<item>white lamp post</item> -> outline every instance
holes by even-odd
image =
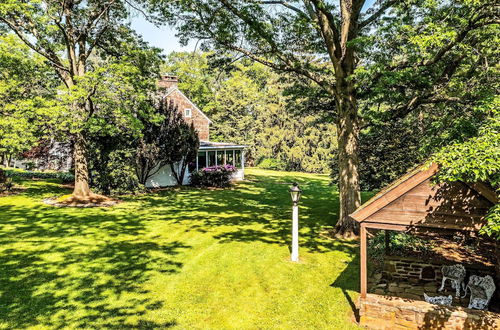
[[[299,231],[298,222],[298,203],[300,199],[302,192],[297,183],[293,183],[292,187],[290,188],[290,192],[293,204],[292,211],[292,246],[291,261],[297,262],[299,258],[299,254],[298,249],[299,249],[298,240],[298,229]]]

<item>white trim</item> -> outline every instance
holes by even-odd
[[[208,120],[211,125],[213,122],[196,106],[181,90],[177,87],[172,87],[171,89],[166,92],[166,94],[164,94],[164,97],[168,97],[172,92],[177,91],[188,101],[190,105],[198,111],[204,118]]]
[[[245,158],[244,151],[246,150],[241,150],[241,168],[244,172],[245,166]]]
[[[184,116],[187,118],[191,118],[192,116],[192,109],[190,108],[185,108],[184,111]],[[189,116],[188,114],[189,112]]]
[[[199,150],[214,150],[225,149],[229,150],[230,149],[245,149],[246,147],[247,146],[233,145],[235,146],[226,145],[224,146],[201,146],[200,145]]]

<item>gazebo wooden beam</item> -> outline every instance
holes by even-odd
[[[363,222],[363,220],[360,224],[360,288],[361,298],[365,298],[367,293],[367,244],[368,246],[367,237],[367,229],[377,229],[399,231],[406,231],[410,226],[402,225],[375,223]]]
[[[445,233],[472,231],[477,231],[485,222],[486,210],[490,209],[498,200],[498,195],[487,186],[481,183],[468,184],[458,181],[444,185],[433,182],[431,178],[437,173],[438,169],[437,163],[429,166],[420,166],[392,183],[355,211],[349,216],[360,224],[360,288],[361,298],[365,298],[368,290],[367,283],[367,267],[368,229],[403,232],[407,231],[413,234]],[[388,244],[389,237],[386,235],[386,248]]]
[[[366,298],[367,290],[367,229],[363,221],[360,226],[360,290],[361,298]]]

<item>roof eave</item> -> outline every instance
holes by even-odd
[[[420,169],[400,182],[394,185],[399,179],[388,185],[391,188],[387,190],[383,190],[362,205],[354,212],[349,216],[357,222],[361,222],[373,214],[424,181],[438,172],[438,166],[436,163],[432,163],[428,166],[421,164]],[[407,182],[407,186],[395,192],[396,188],[400,187]]]

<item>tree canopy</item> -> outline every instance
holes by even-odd
[[[290,95],[293,85],[271,69],[259,63],[244,59],[220,65],[211,53],[196,52],[194,53],[173,53],[169,55],[163,68],[168,72],[179,76],[179,88],[185,92],[187,96],[194,100],[199,100],[198,106],[214,121],[211,127],[211,141],[230,142],[248,146],[245,157],[248,165],[258,165],[264,160],[274,160],[279,169],[323,173],[329,173],[330,163],[336,152],[336,128],[313,104],[304,104],[309,100],[298,92]]]
[[[182,40],[200,39],[204,48],[216,51],[222,55],[232,52],[252,59],[276,70],[312,81],[327,95],[332,98],[332,107],[329,111],[336,119],[338,139],[338,163],[341,210],[337,228],[339,233],[348,236],[357,230],[349,216],[360,204],[359,165],[359,143],[360,131],[373,122],[388,122],[404,117],[426,105],[457,103],[461,98],[453,90],[466,90],[455,84],[455,75],[464,73],[466,66],[477,61],[478,54],[473,51],[477,46],[495,47],[486,42],[499,18],[494,3],[469,0],[453,1],[428,1],[424,0],[402,1],[382,0],[367,4],[364,0],[354,1],[297,0],[291,1],[237,1],[217,0],[204,1],[185,0],[173,2],[161,2],[168,13],[173,12]],[[480,51],[481,57],[490,51]]]
[[[51,109],[54,104],[54,93],[57,82],[50,68],[45,63],[43,58],[32,51],[14,35],[6,33],[0,35],[0,157],[9,158],[29,149],[43,136],[48,133],[50,126]]]
[[[131,8],[144,5],[144,3],[127,1],[48,1],[5,1],[0,4],[0,22],[2,26],[16,34],[22,42],[46,61],[58,76],[61,84],[59,95],[61,105],[59,113],[59,128],[67,138],[74,141],[75,186],[73,196],[84,199],[90,197],[87,151],[87,141],[88,135],[104,129],[125,128],[135,130],[139,128],[140,122],[137,118],[143,111],[151,111],[144,99],[155,87],[154,77],[158,75],[159,61],[159,50],[149,47],[130,29],[128,19]]]

